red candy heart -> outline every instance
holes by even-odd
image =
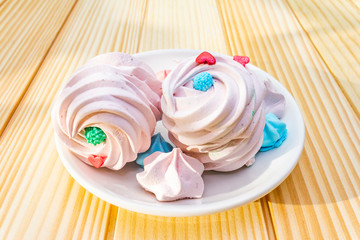
[[[100,168],[104,163],[107,157],[105,156],[90,155],[88,158],[89,162],[96,168]]]
[[[196,59],[196,63],[201,64],[205,64],[212,65],[216,63],[216,61],[215,57],[208,52],[204,51],[206,52],[202,52]]]
[[[239,56],[235,55],[233,58],[233,60],[234,60],[238,62],[244,66],[244,68],[246,64],[250,62],[250,61],[249,57],[245,56]]]

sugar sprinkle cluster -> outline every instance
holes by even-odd
[[[210,89],[213,85],[213,79],[212,75],[207,72],[201,72],[194,77],[193,81],[193,85],[194,89],[205,92],[206,91]]]
[[[96,127],[88,127],[86,128],[85,129],[85,137],[88,143],[90,143],[94,145],[94,146],[103,142],[105,142],[106,138],[106,135],[100,128]]]

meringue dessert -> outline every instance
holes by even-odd
[[[137,180],[143,188],[155,194],[156,198],[160,201],[172,201],[187,198],[199,198],[202,196],[204,189],[204,183],[201,176],[204,170],[204,167],[202,163],[196,159],[186,155],[178,148],[175,148],[169,153],[156,152],[152,154],[144,159],[144,171],[137,174],[136,176]]]
[[[285,110],[285,99],[281,94],[277,93],[269,80],[246,66],[249,60],[245,58],[245,63],[240,56],[231,57],[222,55],[214,55],[204,52],[198,56],[192,57],[183,61],[167,75],[163,83],[163,95],[161,99],[161,105],[163,113],[162,123],[169,132],[169,139],[187,154],[201,161],[205,165],[205,170],[232,171],[240,168],[245,165],[251,165],[255,159],[255,155],[261,148],[263,141],[263,132],[266,121],[265,117],[266,113],[274,113],[280,118]]]
[[[56,138],[69,149],[75,161],[80,160],[97,168],[104,167],[114,170],[119,170],[128,162],[135,161],[138,153],[146,151],[150,146],[156,123],[161,117],[160,99],[161,93],[161,82],[157,80],[156,76],[152,69],[144,63],[127,54],[114,52],[100,55],[91,59],[71,76],[59,94],[52,110],[52,120],[55,131]]]

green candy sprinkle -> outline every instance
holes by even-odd
[[[105,142],[106,138],[106,135],[100,128],[96,127],[86,127],[85,130],[85,137],[87,140],[87,142],[93,144],[94,146],[103,142]]]
[[[252,111],[252,116],[256,115],[255,114],[255,111]]]

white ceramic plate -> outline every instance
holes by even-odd
[[[61,159],[64,165],[73,178],[86,189],[103,200],[120,207],[141,213],[164,216],[194,216],[214,213],[230,209],[253,201],[260,198],[274,189],[289,175],[297,163],[303,148],[305,131],[302,116],[298,107],[290,93],[276,80],[270,76],[271,80],[286,99],[286,110],[282,120],[287,124],[288,136],[286,140],[279,148],[266,152],[256,154],[256,162],[249,168],[245,167],[229,173],[221,173],[209,171],[204,173],[205,190],[202,199],[189,199],[170,202],[160,202],[156,200],[155,196],[141,188],[136,179],[135,175],[143,170],[135,162],[129,163],[122,169],[118,171],[113,171],[106,169],[96,169],[80,161],[70,161],[69,152],[63,145],[56,141],[57,148]],[[151,66],[155,72],[165,69],[173,69],[180,60],[192,56],[197,55],[202,51],[196,50],[157,50],[134,55]],[[168,140],[166,131],[159,122],[156,130],[161,132],[163,137]],[[248,67],[256,69],[256,67],[248,64]]]

